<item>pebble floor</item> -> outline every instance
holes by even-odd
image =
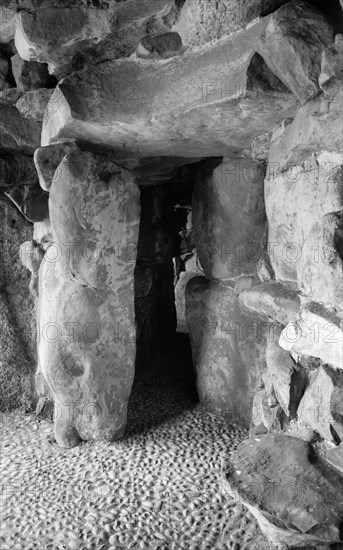
[[[207,414],[198,402],[190,380],[177,373],[159,372],[155,369],[135,381],[129,407],[127,432],[124,439],[114,443],[88,442],[71,450],[63,450],[49,440],[52,424],[46,421],[37,421],[34,416],[15,413],[2,416],[0,425],[1,455],[0,550],[68,549],[113,550],[272,550],[253,519],[229,494],[222,477],[225,460],[247,434],[244,430]]]

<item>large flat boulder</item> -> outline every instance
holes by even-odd
[[[318,95],[320,90],[318,81],[321,69],[321,56],[325,46],[331,45],[334,40],[334,29],[327,21],[323,14],[304,0],[291,0],[273,14],[264,32],[258,41],[257,50],[263,57],[269,67],[287,87],[291,89],[302,105],[309,100]]]
[[[311,547],[325,548],[331,544],[342,542],[341,526],[343,511],[342,495],[343,487],[343,479],[339,474],[324,467],[320,459],[315,456],[313,449],[309,443],[298,438],[279,434],[264,434],[247,440],[240,444],[232,459],[228,480],[232,492],[236,492],[239,498],[257,520],[268,540],[278,548]]]
[[[41,126],[36,122],[22,118],[18,110],[12,106],[0,105],[0,149],[9,152],[28,154],[33,154],[36,148],[39,147],[40,141],[40,132]]]
[[[310,158],[303,164],[278,174],[268,173],[265,183],[265,196],[268,221],[268,244],[270,260],[277,280],[297,283],[302,292],[320,302],[336,307],[343,303],[343,261],[340,242],[343,229],[342,211],[343,165],[343,156],[324,152]]]
[[[239,296],[239,302],[245,309],[270,322],[276,322],[285,325],[292,321],[299,312],[301,304],[299,293],[295,289],[273,281],[267,281],[263,283],[242,291]]]
[[[317,303],[312,302],[307,304],[302,307],[299,314],[295,320],[285,327],[280,338],[280,345],[286,350],[300,354],[319,358],[325,363],[329,364],[336,369],[343,370],[343,337],[342,322],[340,318]]]
[[[76,445],[80,439],[101,439],[112,440],[122,436],[125,428],[127,404],[134,376],[136,345],[134,309],[134,277],[140,213],[139,190],[132,175],[104,157],[75,151],[64,156],[55,174],[50,191],[50,215],[54,242],[48,249],[40,268],[38,319],[41,332],[38,346],[39,368],[49,385],[55,402],[55,436],[60,445],[67,447]]]
[[[223,279],[234,278],[242,274],[247,275],[257,274],[257,264],[261,257],[263,252],[266,221],[264,199],[264,166],[257,161],[243,159],[224,159],[222,163],[213,170],[213,161],[201,164],[193,194],[192,203],[193,236],[198,255],[206,276],[210,279]]]
[[[276,10],[288,0],[242,0],[238,2],[235,0],[222,0],[219,2],[208,2],[208,0],[186,0],[181,10],[179,19],[176,26],[177,30],[181,36],[184,43],[195,45],[200,45],[213,40],[218,39],[244,28],[248,24],[257,18],[265,16]]]
[[[265,67],[262,58],[255,56],[254,43],[269,21],[267,16],[242,32],[196,51],[190,50],[181,55],[165,61],[147,61],[136,59],[109,61],[75,73],[63,79],[50,99],[43,124],[42,146],[71,139],[112,150],[118,160],[159,156],[187,158],[209,156],[234,156],[249,147],[254,136],[270,129],[286,116],[294,116],[296,109],[294,97],[280,81]]]
[[[253,398],[257,388],[262,387],[262,375],[266,368],[265,358],[266,340],[266,326],[261,322],[255,322],[245,313],[241,309],[236,295],[233,289],[202,277],[191,278],[186,288],[186,316],[191,342],[193,362],[197,375],[197,386],[200,400],[208,411],[249,426],[252,416]]]

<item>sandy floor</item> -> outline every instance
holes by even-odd
[[[226,457],[247,434],[243,430],[208,415],[197,402],[189,379],[181,374],[155,371],[136,381],[132,395],[126,437],[117,443],[84,443],[80,447],[66,451],[48,441],[52,424],[45,421],[38,423],[34,417],[17,414],[3,415],[0,428],[2,489],[0,550],[67,549],[122,550],[130,549],[155,550],[218,550],[227,548],[237,550],[269,550],[270,546],[261,534],[254,521],[228,493],[221,477]]]

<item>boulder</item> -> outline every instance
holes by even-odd
[[[266,222],[264,200],[264,168],[260,163],[247,159],[225,159],[217,168],[213,169],[213,162],[204,163],[199,170],[192,201],[193,236],[198,255],[206,276],[211,279],[226,279],[244,274],[251,275],[256,274],[257,264],[262,255],[264,234]]]
[[[45,111],[48,103],[54,90],[45,88],[37,88],[39,89],[32,90],[23,94],[17,102],[16,107],[23,117],[41,122],[43,121]]]
[[[139,227],[140,200],[138,187],[132,175],[112,162],[107,157],[74,151],[63,157],[50,189],[50,213],[54,243],[47,250],[40,268],[38,319],[41,332],[38,345],[39,370],[47,381],[55,402],[54,423],[55,438],[60,446],[70,447],[76,445],[80,440],[97,439],[113,440],[122,436],[125,428],[127,405],[135,370],[136,337],[134,311],[134,275]]]
[[[91,44],[95,44],[111,33],[115,9],[108,10],[84,5],[81,1],[73,5],[42,5],[30,11],[22,10],[17,17],[15,36],[15,43],[19,56],[26,61],[31,62],[48,63],[50,74],[55,74],[65,65],[69,64],[77,53]],[[53,35],[55,40],[50,40]]]
[[[0,105],[0,148],[6,152],[17,153],[28,155],[33,154],[35,149],[40,145],[40,126],[37,122],[25,119],[22,118],[19,112],[14,106]]]
[[[276,280],[297,283],[302,292],[317,301],[322,302],[334,307],[343,302],[342,254],[340,249],[341,235],[343,230],[342,205],[343,156],[324,152],[310,158],[302,165],[271,177],[270,173],[265,182],[266,211],[268,219],[268,244],[270,260],[275,273]]]
[[[300,354],[319,358],[325,363],[330,364],[333,368],[343,370],[343,332],[341,319],[318,304],[313,302],[302,306],[299,314],[295,320],[285,327],[281,335],[279,343],[286,350]]]
[[[42,131],[42,146],[72,139],[96,145],[98,151],[101,146],[107,151],[109,147],[118,161],[156,157],[177,157],[191,159],[212,156],[236,156],[251,145],[254,136],[269,130],[283,118],[294,116],[296,109],[294,97],[284,86],[263,64],[263,60],[254,56],[254,43],[268,22],[263,19],[255,23],[243,32],[211,44],[199,51],[190,51],[184,55],[171,58],[163,63],[145,63],[139,59],[125,59],[104,62],[65,77],[56,88],[48,105]],[[242,110],[245,115],[242,121]]]
[[[43,190],[49,191],[56,171],[63,157],[69,152],[76,149],[75,148],[74,144],[62,143],[55,145],[37,148],[34,154],[34,163],[37,171],[39,182]],[[57,173],[56,178],[59,177]]]
[[[239,296],[239,302],[245,309],[270,322],[276,322],[285,325],[292,321],[296,315],[300,310],[301,303],[298,292],[291,287],[272,281],[268,281],[264,283],[242,291]]]
[[[49,214],[48,207],[48,194],[38,185],[22,186],[15,187],[5,192],[5,195],[10,198],[24,216],[32,223],[42,221],[47,218]]]
[[[332,86],[341,87],[343,86],[343,34],[337,34],[335,37],[335,43],[324,49],[322,57],[321,70],[319,81],[320,86],[323,91],[332,94]]]
[[[294,362],[289,353],[279,346],[277,338],[280,334],[281,330],[274,332],[274,339],[268,339],[266,353],[267,373],[273,386],[274,393],[278,402],[281,406],[287,417],[292,418],[296,417],[298,406],[303,395],[307,384],[307,375],[305,369],[302,369],[301,366]]]
[[[343,100],[342,91],[338,91],[325,100],[323,95],[310,101],[299,109],[292,123],[283,128],[281,132],[279,128],[272,138],[268,161],[269,165],[268,170],[274,177],[281,172],[297,166],[306,161],[311,155],[316,154],[320,151],[327,151],[341,154],[343,149],[343,139],[341,115]]]
[[[267,15],[274,11],[284,4],[286,0],[245,0],[238,2],[235,0],[222,0],[219,2],[210,2],[207,0],[186,0],[182,8],[176,28],[181,36],[184,43],[188,44],[199,45],[222,37],[233,33],[245,27],[258,17],[262,17]]]
[[[34,62],[30,62],[23,60],[17,53],[11,58],[12,72],[16,83],[16,87],[20,90],[24,92],[38,88],[44,87],[48,85],[50,81],[50,76],[48,72],[47,67],[45,64]]]
[[[137,49],[137,56],[147,59],[166,59],[175,56],[179,52],[182,47],[182,41],[178,33],[173,32],[163,34],[148,36],[141,41]]]
[[[334,30],[322,13],[305,1],[301,0],[291,0],[272,15],[267,27],[257,43],[257,50],[273,73],[293,92],[302,105],[309,100],[318,95],[320,91],[318,80],[320,73],[320,66],[321,56],[325,46],[331,45],[334,39]]]
[[[261,529],[271,543],[280,548],[323,546],[342,542],[341,526],[343,510],[342,498],[343,480],[339,475],[324,466],[319,458],[314,454],[313,449],[309,443],[298,438],[274,433],[251,438],[240,444],[231,461],[231,469],[228,480],[231,491],[236,493],[242,502],[258,521]]]
[[[194,368],[197,374],[197,387],[200,400],[208,411],[228,419],[233,419],[249,427],[252,418],[253,398],[257,388],[262,386],[262,374],[266,369],[265,358],[266,336],[266,325],[254,321],[241,311],[237,297],[233,289],[202,277],[194,277],[188,284],[186,288],[186,318],[190,336]]]
[[[52,4],[45,0],[43,4],[29,11],[20,13],[16,30],[15,41],[19,56],[28,61],[36,61],[48,63],[50,74],[54,74],[60,78],[87,65],[98,63],[102,60],[116,59],[129,56],[134,53],[141,40],[148,34],[158,34],[170,31],[172,26],[175,22],[178,11],[172,0],[128,0],[124,2],[107,4],[96,2],[90,3],[78,1],[73,3],[58,3]],[[51,41],[52,33],[55,39]]]
[[[331,441],[337,444],[343,442],[343,372],[336,372],[324,364],[315,372],[310,377],[308,385],[299,406],[298,417],[326,440]]]

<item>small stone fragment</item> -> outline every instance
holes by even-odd
[[[42,122],[43,120],[46,107],[54,90],[46,88],[40,88],[33,90],[29,91],[23,94],[17,102],[16,107],[21,114],[26,118]]]

